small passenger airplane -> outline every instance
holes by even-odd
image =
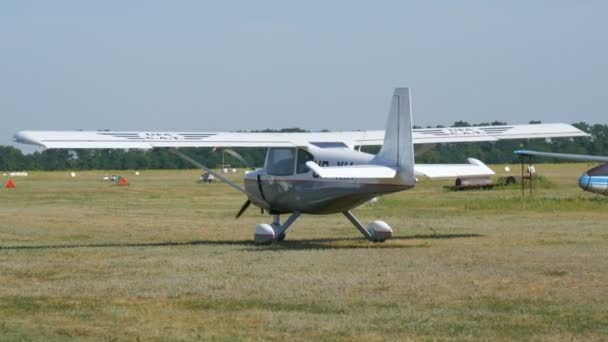
[[[604,163],[604,164],[594,167],[587,171],[579,178],[578,183],[579,187],[585,191],[604,195],[608,196],[608,157],[588,155],[570,154],[543,152],[526,150],[516,150],[514,153],[521,156],[536,156],[541,157],[565,159],[577,161],[592,161]]]
[[[468,164],[440,164],[430,165],[414,164],[414,144],[495,141],[505,139],[548,138],[586,136],[587,134],[567,124],[514,125],[476,127],[413,129],[409,88],[396,88],[392,97],[386,131],[321,132],[317,133],[217,133],[195,132],[127,132],[87,131],[21,131],[15,135],[16,142],[60,149],[86,149],[97,148],[138,149],[167,148],[180,157],[205,170],[247,196],[246,200],[237,215],[237,219],[252,204],[273,215],[273,224],[257,224],[253,239],[259,243],[284,240],[287,229],[302,214],[321,214],[342,213],[369,241],[382,242],[391,237],[393,232],[390,226],[382,221],[373,221],[367,228],[352,214],[351,210],[377,196],[410,189],[415,186],[417,174],[433,178],[485,176],[495,173],[479,160],[470,158]],[[265,167],[245,174],[243,188],[179,151],[178,147],[268,147]],[[377,156],[362,152],[356,148],[365,145],[383,145]],[[291,214],[285,222],[280,222],[280,214]]]

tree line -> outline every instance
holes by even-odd
[[[13,146],[0,146],[0,171],[32,170],[90,170],[99,169],[103,170],[146,169],[188,169],[194,167],[165,149],[141,150],[108,150],[104,149],[68,150],[46,150],[29,154],[25,154]],[[441,144],[430,146],[416,146],[416,163],[463,163],[467,157],[476,158],[490,164],[519,162],[518,157],[512,153],[517,149],[530,149],[564,153],[608,155],[608,125],[578,122],[574,126],[590,134],[592,138],[564,138],[548,140],[541,139],[521,140],[506,140],[494,142]],[[232,149],[243,157],[246,165],[221,149],[199,148],[185,148],[181,150],[198,161],[210,167],[218,167],[223,164],[229,164],[233,167],[261,167],[264,163],[266,148],[238,148]],[[458,121],[449,127],[461,127],[505,124],[497,121],[489,123],[472,124],[462,121]],[[373,154],[378,151],[380,147],[370,146],[362,149]],[[282,129],[279,132],[304,132],[300,128]],[[559,162],[560,160],[545,159],[538,162]],[[267,132],[277,132],[272,130],[263,130]]]

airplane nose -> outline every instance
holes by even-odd
[[[579,178],[578,183],[579,187],[582,189],[586,191],[588,188],[590,183],[591,177],[586,173]]]

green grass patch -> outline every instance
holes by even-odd
[[[188,340],[296,340],[608,340],[608,267],[607,198],[581,192],[575,181],[588,166],[584,164],[537,165],[542,176],[532,194],[523,197],[518,186],[484,191],[448,192],[441,187],[452,182],[421,180],[413,190],[381,197],[378,205],[358,207],[354,212],[364,224],[380,218],[392,226],[395,237],[382,244],[365,241],[342,215],[303,216],[289,229],[286,241],[260,247],[251,243],[255,225],[272,219],[249,208],[238,221],[233,218],[244,199],[241,194],[222,184],[196,185],[200,172],[196,171],[143,171],[139,177],[123,172],[79,172],[74,179],[66,172],[38,172],[16,180],[18,188],[0,192],[0,341],[43,340],[143,341]],[[126,175],[132,185],[122,189],[100,179],[106,173]],[[228,175],[234,181],[241,182],[242,173]]]

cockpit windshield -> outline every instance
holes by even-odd
[[[266,165],[266,170],[269,175],[280,176],[293,175],[295,167],[295,148],[270,148],[268,154]]]
[[[590,176],[608,176],[608,164],[605,164],[598,166],[591,169],[587,171],[587,174]]]

